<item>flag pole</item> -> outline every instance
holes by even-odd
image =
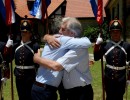
[[[10,69],[11,81],[11,100],[14,100],[14,96],[13,83],[13,72],[12,59],[12,46],[10,49],[11,58],[10,63]],[[10,38],[12,38],[11,29],[11,24],[10,26],[10,34],[9,32]]]
[[[101,65],[102,77],[102,90],[103,100],[105,100],[105,91],[104,78],[104,72],[103,61],[103,57],[102,55],[101,61]]]
[[[48,14],[47,7],[46,3],[47,5],[46,0],[43,0],[42,4],[43,3],[45,7],[46,20],[46,34],[49,34],[48,23],[49,23],[48,20]],[[44,17],[43,15],[42,17]]]
[[[7,51],[10,55],[9,64],[10,62],[10,76],[11,82],[10,80],[11,90],[11,100],[14,100],[14,96],[13,83],[13,73],[12,60],[13,59],[12,54],[12,46],[8,48],[6,46],[5,51],[6,53]],[[9,26],[9,34],[10,38],[12,38],[11,29],[11,24],[7,25]]]
[[[11,67],[11,71],[10,69],[11,73],[10,72],[11,75],[11,92],[12,100],[14,100],[14,96],[13,83],[13,72],[12,61],[10,63]],[[11,53],[12,52],[12,48],[11,47]],[[12,57],[12,53],[11,54]]]
[[[103,17],[103,0],[98,0],[98,4],[97,8],[98,6],[97,10],[97,14],[96,19],[98,23],[100,31],[100,35],[102,38],[103,33],[102,32],[104,31],[102,31]],[[104,81],[105,83],[104,78],[104,70],[103,59],[103,55],[101,58],[101,67],[102,81],[102,99],[105,100],[105,88]]]
[[[103,59],[103,55],[101,58],[101,68],[102,80],[102,99],[105,100],[105,88],[104,81],[105,83],[104,78],[104,68]],[[100,35],[102,38],[102,27],[103,26],[99,25],[100,31]]]
[[[11,39],[12,33],[12,28],[11,30],[12,22],[13,10],[12,12],[13,7],[12,2],[13,4],[13,0],[9,0],[9,1],[6,0],[5,4],[6,8],[6,25],[9,26],[9,34]],[[11,55],[10,64],[10,69],[11,83],[11,100],[14,100],[14,96],[13,83],[13,73],[12,60],[12,47],[8,48],[10,49],[10,57]],[[12,10],[11,8],[12,6]]]

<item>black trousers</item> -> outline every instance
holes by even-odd
[[[32,77],[30,74],[30,77],[16,77],[16,86],[18,94],[19,100],[32,100],[31,95],[31,91],[33,83],[34,83],[35,77]]]
[[[89,85],[87,85],[83,87],[76,87],[71,89],[67,89],[66,92],[68,100],[93,100],[93,90],[91,84]]]
[[[57,87],[52,86],[45,84],[40,83],[38,82],[34,82],[31,93],[32,97],[32,100],[57,100],[57,95],[56,90],[57,92]]]
[[[14,74],[16,77],[16,86],[18,94],[19,100],[32,100],[31,96],[31,92],[32,86],[35,80],[36,74],[36,73],[35,69],[21,69],[15,68],[14,70]]]
[[[106,96],[106,100],[123,100],[123,96],[125,92],[126,82],[126,80],[125,79],[121,81],[113,80],[106,77],[105,78],[105,86]]]
[[[63,83],[61,82],[58,88],[58,92],[60,97],[60,100],[67,100],[67,98],[66,91],[63,86]]]

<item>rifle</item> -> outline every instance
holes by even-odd
[[[104,78],[104,68],[103,61],[103,57],[102,55],[101,62],[101,70],[102,74],[101,72],[102,76],[102,94],[103,98],[101,99],[105,100],[105,91]],[[102,35],[102,27],[103,26],[99,25],[100,31],[100,35],[102,38],[103,33]]]

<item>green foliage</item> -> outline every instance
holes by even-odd
[[[87,36],[89,39],[90,37],[90,39],[93,43],[97,37],[98,29],[98,27],[92,27],[88,26],[87,28],[86,26],[86,30],[85,28],[83,36]]]
[[[98,37],[98,34],[101,33],[102,33],[102,38],[103,36],[104,41],[108,39],[109,37],[108,30],[108,26],[107,22],[104,22],[101,27],[96,26],[98,27],[87,26],[84,30],[83,36],[85,36],[89,38],[91,42],[95,42],[97,37]]]

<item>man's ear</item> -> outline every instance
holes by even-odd
[[[75,33],[74,32],[70,32],[71,37],[75,37]]]

